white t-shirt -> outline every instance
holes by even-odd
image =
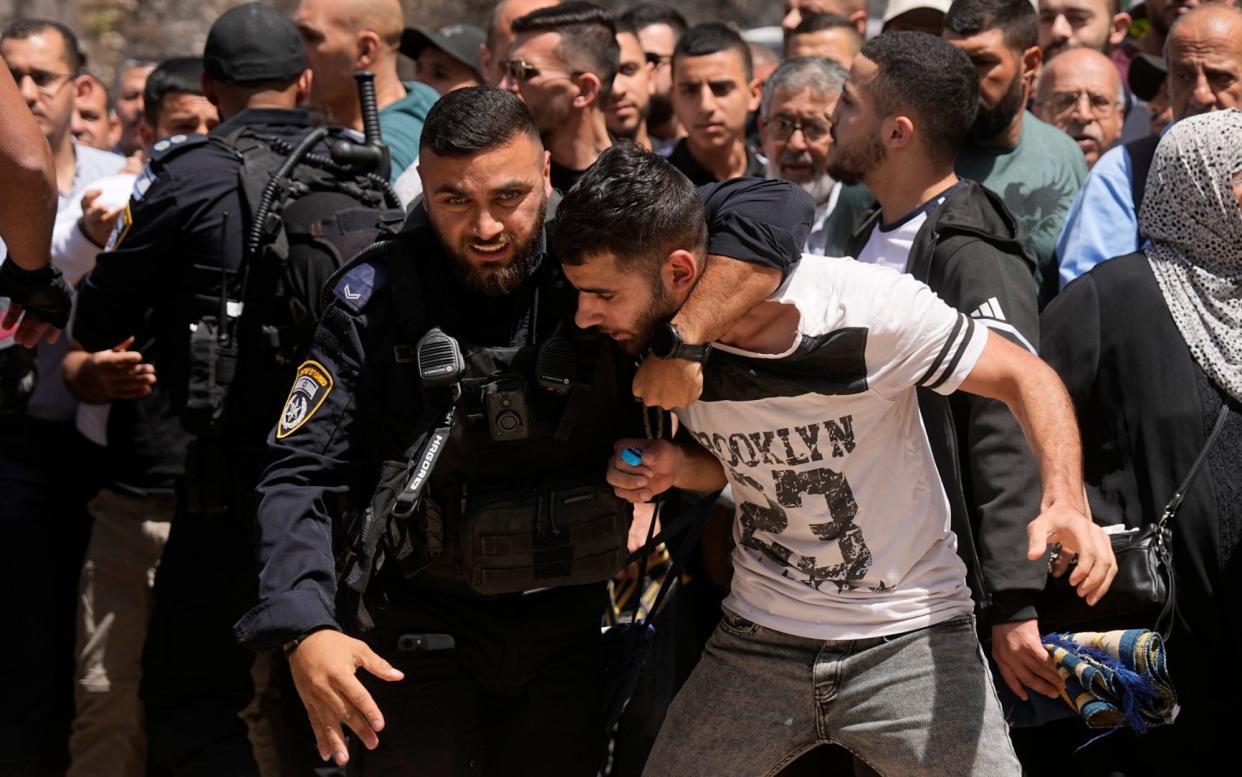
[[[773,299],[796,306],[802,315],[794,345],[783,355],[750,354],[717,343],[705,368],[703,396],[678,416],[697,440],[723,463],[736,505],[734,575],[726,606],[743,617],[782,632],[815,639],[860,639],[902,633],[971,613],[973,607],[951,525],[949,507],[917,406],[916,385],[951,394],[967,376],[983,350],[988,331],[941,301],[928,287],[906,275],[848,259],[805,255]]]
[[[943,203],[949,194],[963,184],[959,182],[921,205],[896,223],[889,225],[880,223],[875,226],[866,244],[857,257],[858,261],[869,264],[876,264],[890,267],[900,272],[906,272],[909,254],[918,232],[926,221],[929,213]]]
[[[928,211],[921,209],[910,217],[887,229],[881,224],[877,224],[856,260],[860,262],[888,267],[899,272],[905,272],[909,253],[916,235],[926,220]]]

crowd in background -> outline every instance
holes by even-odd
[[[815,216],[804,253],[855,258],[911,271],[906,258],[932,251],[919,230],[945,198],[922,199],[913,165],[893,163],[888,134],[902,131],[890,118],[918,99],[895,93],[883,105],[858,95],[874,63],[861,55],[866,41],[899,30],[938,36],[966,54],[977,76],[977,110],[946,172],[986,188],[987,214],[958,213],[964,224],[943,226],[983,236],[1020,261],[1017,281],[962,312],[1046,358],[1070,388],[1083,430],[1087,476],[1095,516],[1164,504],[1223,404],[1237,410],[1242,396],[1242,11],[1236,3],[1187,0],[890,0],[876,19],[863,0],[786,0],[781,29],[738,30],[726,18],[689,23],[672,5],[645,3],[614,13],[581,1],[499,0],[485,29],[461,22],[435,29],[406,27],[399,0],[301,0],[292,13],[310,69],[303,104],[318,121],[363,131],[354,71],[373,72],[380,131],[391,152],[390,183],[408,211],[423,194],[418,169],[422,123],[441,94],[486,83],[514,93],[529,107],[550,157],[551,186],[567,193],[611,145],[631,143],[661,155],[697,185],[752,175],[794,182],[815,200]],[[127,343],[92,352],[79,331],[26,353],[7,330],[0,390],[0,526],[8,552],[1,564],[9,595],[0,775],[136,775],[165,773],[147,755],[139,670],[155,585],[177,495],[162,484],[136,490],[101,481],[99,464],[66,469],[64,451],[83,451],[77,463],[109,456],[109,413],[150,394],[166,372]],[[151,180],[149,161],[221,125],[223,90],[209,87],[198,51],[121,63],[111,84],[93,76],[72,20],[14,19],[0,31],[0,58],[50,148],[58,197],[49,257],[77,285],[130,228],[130,196],[142,196]],[[1171,651],[1185,710],[1167,747],[1199,746],[1216,726],[1235,719],[1242,527],[1242,424],[1235,413],[1210,461],[1216,497],[1200,499],[1178,531],[1178,596],[1187,600]],[[1032,585],[996,574],[982,631],[1000,682],[1017,697],[1041,688],[1028,656],[1041,653]],[[259,694],[246,716],[264,774],[292,774],[279,745],[284,727],[271,655],[254,668]],[[1086,742],[1085,729],[1014,730],[1019,755],[1031,773],[1048,773],[1061,744]],[[984,471],[963,472],[976,523],[1020,507]],[[1134,741],[1118,734],[1111,748],[1088,749],[1063,766],[1070,773],[1105,774]],[[707,560],[696,586],[728,586]],[[618,774],[643,764],[618,750]],[[993,556],[984,529],[980,534],[984,568]],[[1183,121],[1198,129],[1160,141]],[[650,747],[619,736],[614,746]]]

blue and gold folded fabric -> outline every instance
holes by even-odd
[[[1164,642],[1159,633],[1147,630],[1133,630],[1102,632],[1049,633],[1042,638],[1066,684],[1061,698],[1081,716],[1089,727],[1101,729],[1128,726],[1141,735],[1149,726],[1171,724],[1178,710],[1176,694],[1168,673]]]

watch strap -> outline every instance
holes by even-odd
[[[692,361],[701,362],[706,362],[711,352],[711,348],[710,344],[695,345],[679,342],[674,349],[672,358],[682,359]]]

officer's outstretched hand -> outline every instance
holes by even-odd
[[[391,682],[403,679],[404,675],[375,653],[365,643],[334,630],[321,630],[306,637],[289,655],[289,663],[297,691],[307,711],[321,758],[326,761],[332,758],[343,767],[349,758],[341,723],[347,725],[369,749],[375,749],[379,743],[377,732],[384,729],[384,719],[377,705],[357,677],[360,668],[383,680]]]
[[[606,479],[619,497],[636,504],[646,503],[673,486],[677,462],[677,448],[667,440],[624,439],[617,442],[614,447],[614,456],[610,459]],[[628,464],[622,456],[626,448],[640,451],[642,461],[637,465]]]

